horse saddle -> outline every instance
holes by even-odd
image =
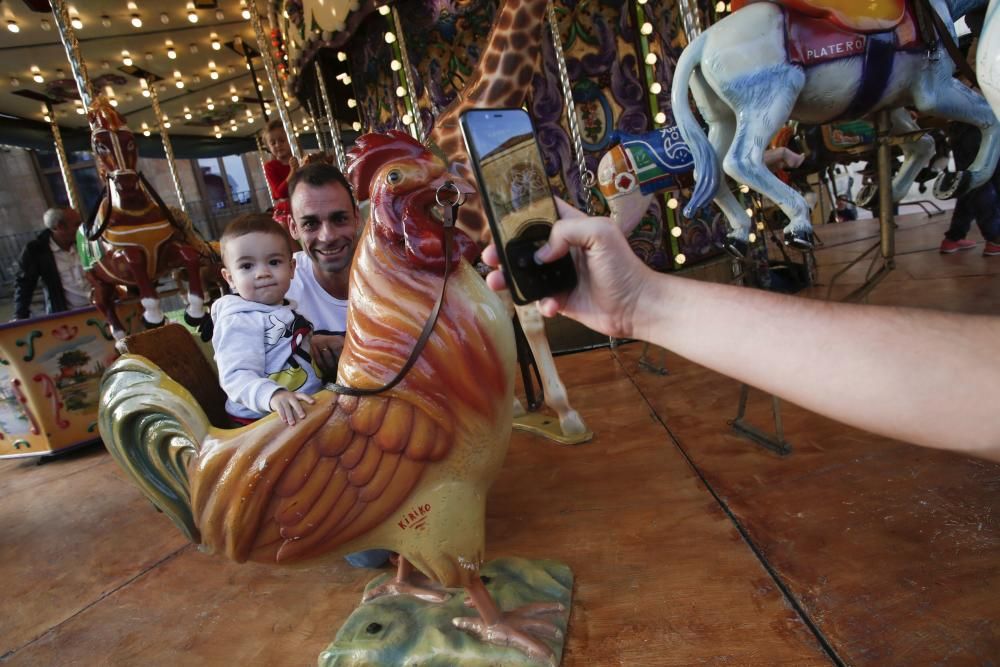
[[[599,186],[604,197],[610,199],[632,192],[637,185],[643,194],[653,194],[669,186],[673,181],[673,175],[690,171],[694,168],[693,156],[681,137],[677,126],[671,125],[652,132],[641,134],[630,134],[619,131],[613,133],[611,140],[620,142],[608,152],[612,157],[615,175],[606,183],[601,182]]]
[[[905,19],[909,2],[905,0],[733,0],[732,5],[734,11],[748,4],[759,1],[769,1],[779,5],[793,13],[831,23],[844,31],[864,34],[889,31],[900,25]]]

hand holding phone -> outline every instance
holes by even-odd
[[[548,182],[530,118],[523,109],[472,109],[463,113],[460,122],[506,281],[514,302],[521,305],[574,288],[577,278],[572,260],[569,255],[549,264],[537,264],[533,255],[548,239],[552,226],[558,217],[557,211]]]

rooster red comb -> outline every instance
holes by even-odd
[[[348,152],[347,176],[359,201],[370,199],[370,184],[376,172],[389,161],[407,157],[431,160],[433,156],[427,148],[408,134],[398,130],[389,130],[386,134],[370,133],[358,137],[355,142],[355,147]]]

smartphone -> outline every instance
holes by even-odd
[[[535,262],[534,253],[548,240],[551,229],[558,216],[530,118],[523,109],[470,109],[461,114],[460,122],[505,278],[514,302],[522,306],[541,298],[569,290],[576,285],[577,277],[571,257],[567,255],[554,262],[540,265]]]

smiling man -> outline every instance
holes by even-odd
[[[288,183],[292,212],[291,235],[301,244],[302,250],[295,254],[297,272],[286,297],[296,302],[298,311],[314,325],[313,351],[321,368],[332,377],[343,344],[348,301],[349,274],[358,231],[358,210],[347,182],[339,169],[325,163],[314,163],[297,170]]]

